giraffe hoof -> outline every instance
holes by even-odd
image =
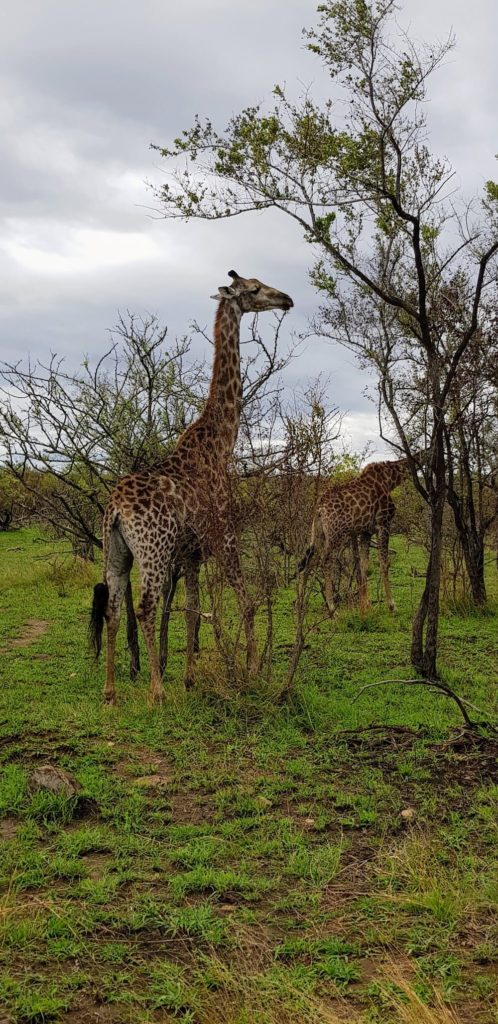
[[[194,681],[193,677],[187,675],[184,679],[184,686],[186,691],[190,691],[193,690],[194,686]]]
[[[108,706],[115,706],[116,704],[116,698],[114,694],[104,694],[104,703]]]

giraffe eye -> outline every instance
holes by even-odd
[[[251,294],[257,294],[260,290],[260,286],[257,286],[251,289]]]

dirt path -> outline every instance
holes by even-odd
[[[28,646],[34,642],[47,631],[49,624],[48,620],[28,619],[23,625],[19,636],[14,639],[8,641],[8,647],[10,649],[23,648]],[[2,648],[4,652],[7,648]]]

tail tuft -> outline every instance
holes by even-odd
[[[91,645],[95,652],[96,660],[99,656],[102,645],[102,635],[109,594],[109,590],[106,583],[99,583],[95,585],[89,626],[89,637]]]
[[[313,543],[306,551],[302,559],[299,563],[297,569],[298,573],[303,572],[308,567],[315,552],[315,546]]]

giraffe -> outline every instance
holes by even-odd
[[[391,612],[395,611],[389,579],[389,540],[391,523],[395,513],[395,506],[390,493],[409,473],[408,459],[371,463],[354,479],[345,483],[333,484],[326,488],[318,503],[312,525],[311,544],[297,569],[302,573],[316,560],[321,560],[324,572],[324,595],[329,614],[333,616],[336,606],[333,584],[333,572],[334,556],[339,548],[350,538],[353,543],[353,550],[359,566],[359,593],[360,609],[365,610],[368,604],[367,578],[370,544],[373,533],[377,533],[378,539],[380,568],[388,607]]]
[[[244,624],[248,669],[253,672],[258,664],[254,632],[254,610],[247,591],[238,552],[237,531],[228,469],[239,429],[242,393],[240,365],[240,321],[244,313],[291,309],[294,303],[288,295],[264,284],[255,278],[245,279],[232,270],[228,276],[233,280],[229,286],[221,286],[213,298],[218,301],[214,330],[214,360],[208,397],[200,416],[181,435],[173,451],[154,470],[137,472],[120,479],[110,497],[103,520],[103,548],[104,582],[95,586],[89,633],[97,656],[100,652],[104,619],[107,627],[106,673],[104,696],[109,704],[115,701],[114,660],[121,604],[127,588],[132,562],[136,561],[140,573],[141,593],[137,614],[146,643],[150,669],[150,703],[162,703],[164,690],[155,637],[156,611],[161,592],[173,588],[180,573],[185,575],[187,637],[185,687],[192,687],[199,617],[199,570],[202,562],[213,554],[222,565],[227,581],[235,591]]]

